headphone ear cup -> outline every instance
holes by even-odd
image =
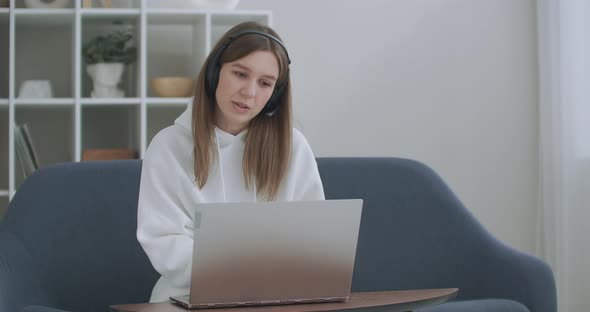
[[[265,106],[261,112],[265,114],[270,117],[274,115],[278,110],[280,106],[280,101],[282,96],[284,92],[285,86],[287,84],[282,84],[276,88]]]
[[[218,63],[217,57],[213,58],[207,67],[205,80],[206,82],[206,92],[210,99],[213,100],[215,99],[215,94],[216,90],[219,80],[220,69]]]

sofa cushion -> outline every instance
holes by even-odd
[[[22,312],[67,312],[69,311],[62,310],[44,306],[34,305],[30,305],[32,306],[28,306],[23,309]]]
[[[418,312],[529,312],[529,309],[520,303],[512,300],[502,299],[482,299],[478,300],[455,301],[416,310]]]

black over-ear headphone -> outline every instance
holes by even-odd
[[[276,37],[268,33],[255,29],[243,29],[230,35],[217,51],[214,52],[207,66],[206,71],[205,84],[206,82],[206,92],[210,99],[214,99],[221,69],[220,58],[222,54],[230,43],[237,38],[246,34],[257,34],[268,38],[279,44],[284,50],[288,60],[289,65],[291,62],[287,50],[283,43]],[[280,106],[280,99],[287,84],[287,79],[280,84],[276,85],[272,95],[261,112],[269,116],[274,115]],[[287,78],[288,76],[288,66],[287,68]]]

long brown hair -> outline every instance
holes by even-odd
[[[279,99],[279,109],[271,117],[260,113],[250,121],[247,134],[243,159],[243,176],[248,190],[255,182],[257,196],[265,200],[275,200],[281,183],[286,174],[291,154],[292,129],[291,86],[290,81],[288,57],[285,50],[273,40],[257,34],[245,34],[232,41],[226,48],[220,56],[220,64],[236,61],[256,51],[271,51],[275,56],[279,64],[279,76],[276,85],[284,84],[284,91]],[[208,96],[206,90],[206,70],[215,51],[218,51],[233,33],[246,29],[252,29],[265,32],[279,38],[278,34],[269,27],[253,22],[246,22],[235,26],[226,33],[217,43],[201,68],[197,81],[192,106],[192,127],[194,147],[194,173],[198,187],[202,188],[206,183],[214,160],[219,158],[215,145],[215,127],[216,99]]]

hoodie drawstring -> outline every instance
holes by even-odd
[[[254,182],[253,185],[254,192],[253,195],[253,201],[256,202],[257,202],[257,193],[256,182]]]
[[[217,134],[217,131],[214,131],[216,138],[217,155],[219,167],[219,172],[221,180],[221,186],[223,197],[223,202],[227,202],[223,173],[221,155],[220,147],[219,142],[219,138]]]
[[[219,141],[219,137],[216,130],[215,133],[217,151],[217,155],[219,167],[219,173],[221,181],[221,186],[223,198],[223,202],[227,202],[227,199],[225,186],[223,172],[222,162],[221,157],[221,153]],[[254,182],[253,185],[254,192],[253,193],[253,201],[257,203],[257,193],[256,182]]]

